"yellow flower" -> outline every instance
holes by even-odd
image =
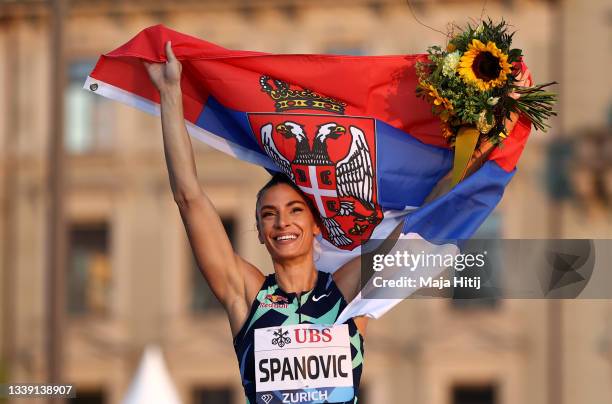
[[[427,96],[430,100],[435,106],[441,106],[445,110],[449,112],[453,111],[453,106],[451,102],[447,98],[440,96],[436,88],[432,85],[428,83],[422,81],[418,84],[426,91]]]
[[[473,39],[467,50],[461,58],[458,69],[459,74],[466,83],[471,83],[477,86],[481,91],[485,91],[495,87],[501,87],[506,83],[508,74],[511,74],[511,66],[508,62],[508,56],[499,49],[494,42],[489,41],[486,45],[477,39]]]
[[[446,122],[442,122],[441,125],[441,130],[442,134],[445,139],[448,139],[454,135],[454,133],[451,128],[449,124]]]

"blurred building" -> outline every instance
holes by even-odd
[[[404,0],[302,1],[97,1],[73,0],[65,21],[67,57],[65,107],[66,187],[64,197],[68,223],[67,286],[64,380],[77,386],[78,403],[119,403],[126,391],[145,345],[152,342],[162,346],[175,385],[185,403],[234,404],[244,402],[238,369],[225,316],[196,269],[170,191],[164,165],[159,120],[80,89],[99,55],[125,42],[143,28],[157,23],[232,48],[291,53],[389,54],[423,52],[427,45],[445,41],[441,34],[418,24]],[[510,300],[465,304],[445,300],[408,301],[370,325],[361,403],[467,404],[612,404],[612,304],[607,301],[532,301]],[[503,17],[517,28],[516,45],[523,48],[536,81],[558,80],[562,111],[549,134],[534,133],[516,175],[498,209],[480,230],[485,237],[529,238],[560,237],[612,238],[612,148],[610,141],[610,47],[604,40],[610,33],[610,3],[605,0],[580,1],[492,0],[487,1],[413,0],[411,9],[422,22],[443,31],[450,20],[459,23],[481,16],[483,2],[490,17]],[[2,315],[0,339],[4,355],[0,375],[21,382],[45,381],[45,285],[48,185],[47,167],[51,106],[50,79],[49,5],[42,1],[4,1],[0,1],[0,198],[2,205],[0,232]],[[200,144],[195,144],[200,179],[219,212],[238,252],[261,268],[272,269],[266,252],[257,242],[254,218],[255,194],[267,177],[266,172],[230,158]]]

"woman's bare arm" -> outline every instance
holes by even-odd
[[[167,63],[144,63],[153,83],[160,92],[161,118],[165,158],[172,192],[179,209],[191,246],[200,269],[215,295],[227,310],[232,329],[235,333],[247,317],[250,304],[263,280],[261,272],[235,254],[218,214],[199,184],[191,142],[184,123],[182,96],[180,85],[181,65],[173,53],[169,41],[166,46]]]

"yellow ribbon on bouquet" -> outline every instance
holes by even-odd
[[[452,185],[453,187],[466,177],[469,164],[474,154],[478,140],[481,132],[474,126],[464,126],[460,128],[455,140],[455,149],[454,162],[452,170]]]

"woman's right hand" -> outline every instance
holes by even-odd
[[[181,63],[177,59],[172,50],[171,42],[169,40],[165,45],[165,50],[167,59],[167,63],[155,63],[143,62],[151,80],[160,93],[162,93],[166,91],[180,89],[180,83],[182,67]]]

